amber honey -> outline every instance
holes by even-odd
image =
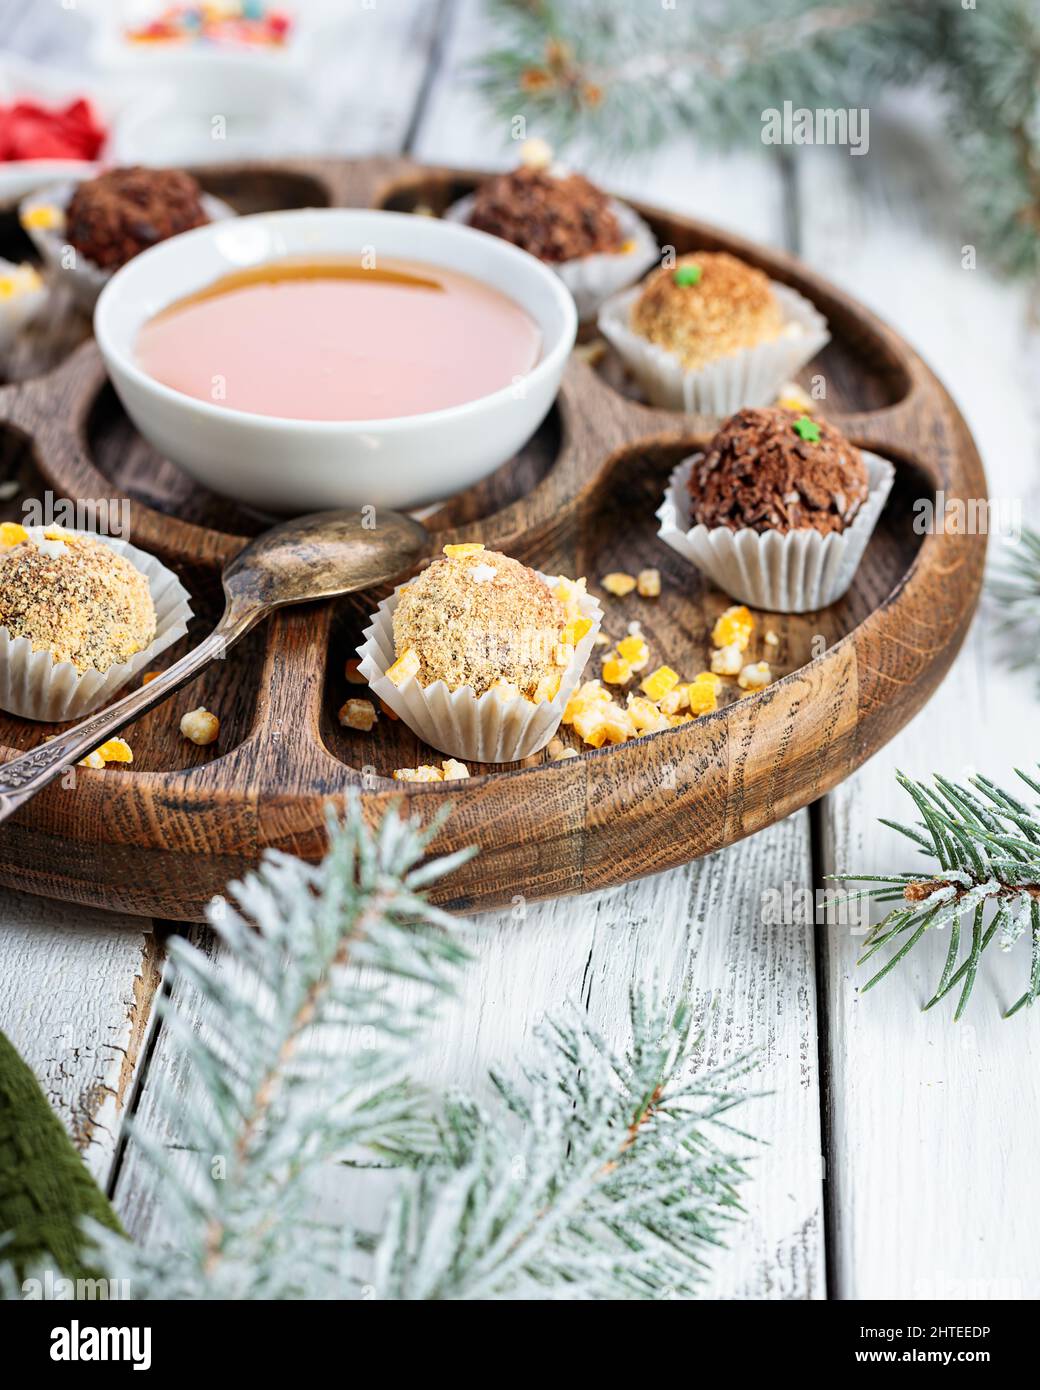
[[[136,342],[137,362],[150,376],[177,391],[229,409],[276,417],[321,421],[380,420],[425,413],[463,404],[520,382],[540,358],[541,332],[530,315],[506,294],[466,274],[423,263],[381,259],[373,266],[361,258],[290,258],[235,271],[167,307],[143,326]]]

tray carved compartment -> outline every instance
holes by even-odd
[[[637,205],[663,243],[684,250],[726,248],[810,297],[831,322],[832,342],[806,372],[827,379],[826,414],[859,445],[891,458],[898,480],[849,595],[826,611],[800,616],[760,615],[758,633],[773,627],[781,643],[768,654],[778,679],[759,695],[730,690],[726,706],[685,726],[553,764],[544,754],[510,769],[473,768],[470,782],[414,785],[392,782],[391,770],[434,759],[403,724],[381,717],[370,735],[340,729],[335,713],[349,692],[342,670],[380,593],[276,615],[178,696],[131,726],[132,768],[76,770],[74,786],[53,784],[0,830],[0,883],[40,894],[132,913],[197,921],[207,900],[272,847],[315,859],[323,850],[327,805],[341,806],[353,787],[373,822],[395,800],[426,820],[448,800],[453,810],[434,847],[445,850],[476,843],[482,852],[441,888],[441,901],[460,910],[597,889],[677,865],[735,842],[818,798],[862,764],[919,710],[944,676],[972,617],[981,584],[985,537],[914,533],[912,503],[941,489],[949,499],[985,497],[985,477],[969,432],[943,387],[911,348],[868,311],[795,260],[695,221]],[[658,600],[605,599],[605,631],[618,638],[632,619],[641,622],[655,662],[666,661],[690,677],[704,667],[713,620],[729,602],[657,539],[655,512],[671,467],[712,433],[711,420],[651,409],[634,398],[609,357],[595,368],[573,356],[556,406],[528,448],[484,483],[447,502],[425,521],[436,543],[477,538],[548,571],[597,578],[612,569],[661,568],[664,590]],[[1,477],[19,479],[20,497],[4,503],[3,516],[20,517],[22,497],[130,498],[131,540],[174,567],[191,592],[197,616],[187,637],[164,661],[196,642],[220,613],[219,569],[263,523],[233,504],[202,491],[137,437],[109,386],[86,321],[57,314],[8,364],[0,398]],[[436,213],[474,186],[478,175],[392,159],[219,166],[196,171],[205,187],[243,212],[294,206],[367,206]],[[219,745],[198,749],[178,734],[179,713],[201,703],[221,715]],[[0,714],[2,756],[37,744],[50,730]],[[0,236],[5,255],[17,232],[9,226]]]

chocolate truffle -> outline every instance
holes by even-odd
[[[787,532],[810,527],[823,534],[844,531],[868,497],[868,473],[860,452],[827,422],[786,408],[747,408],[736,413],[724,423],[692,470],[689,481],[691,523],[740,530]]]
[[[154,641],[156,616],[147,578],[126,559],[101,541],[52,528],[40,541],[17,537],[22,528],[6,525],[0,541],[16,541],[0,550],[0,623],[14,639],[28,637],[34,651],[49,650],[56,662],[71,662],[82,672],[92,668],[103,672],[126,661]]]
[[[581,175],[525,166],[487,180],[477,189],[468,225],[505,239],[547,262],[562,263],[595,253],[618,253],[625,239],[607,196]]]
[[[184,171],[133,167],[113,169],[78,185],[67,207],[65,235],[70,245],[95,265],[106,269],[117,268],[151,245],[209,221],[200,201],[201,191],[195,179]]]
[[[632,331],[676,356],[687,370],[694,370],[713,360],[778,337],[783,329],[782,312],[766,275],[725,252],[697,252],[679,257],[674,267],[662,268],[648,276],[630,314]]]
[[[560,674],[554,659],[566,617],[564,607],[535,572],[514,559],[497,552],[468,546],[452,548],[401,590],[393,615],[393,631],[397,658],[412,650],[420,662],[416,677],[423,687],[442,679],[451,691],[468,685],[478,697],[502,682],[515,687],[525,698],[531,698],[544,677]]]

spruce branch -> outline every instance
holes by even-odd
[[[178,1005],[164,1007],[165,1025],[179,1046],[188,1082],[163,1082],[156,1100],[188,1156],[167,1154],[143,1129],[137,1139],[160,1170],[167,1218],[180,1239],[175,1249],[147,1250],[94,1233],[115,1275],[131,1279],[138,1296],[172,1298],[325,1297],[352,1278],[353,1234],[313,1219],[314,1180],[321,1166],[357,1144],[392,1154],[413,1152],[428,1143],[427,1107],[406,1073],[410,1049],[454,984],[465,955],[452,919],[424,899],[422,889],[468,857],[465,852],[427,863],[423,857],[437,823],[427,831],[391,812],[376,831],[368,831],[355,804],[342,825],[330,824],[330,852],[319,867],[273,852],[257,871],[229,890],[230,903],[210,910],[209,921],[225,950],[213,957],[179,938],[170,943]]]
[[[623,0],[489,0],[488,6],[505,41],[476,64],[475,81],[493,108],[506,120],[521,111],[557,144],[588,141],[628,154],[653,146],[673,131],[694,128],[706,139],[726,147],[761,133],[761,112],[797,92],[799,104],[850,104],[857,93],[865,97],[873,74],[908,73],[915,45],[890,42],[896,31],[907,36],[921,19],[896,0],[862,0],[847,5],[821,0],[727,0],[727,4],[666,7]]]
[[[1004,563],[996,569],[987,590],[999,609],[998,628],[1013,646],[1012,665],[1019,669],[1036,665],[1040,646],[1040,532],[1025,527],[1018,545],[1004,547]]]
[[[868,935],[859,964],[872,960],[886,947],[894,948],[884,965],[863,986],[864,993],[891,972],[930,931],[949,928],[949,944],[940,979],[925,1008],[931,1008],[960,985],[955,1020],[961,1019],[973,989],[983,952],[995,940],[1007,952],[1027,933],[1031,943],[1027,989],[1005,1014],[1008,1018],[1040,996],[1040,805],[1032,808],[982,775],[972,777],[966,786],[936,775],[934,789],[899,774],[896,778],[912,799],[922,819],[910,826],[887,820],[882,822],[903,834],[921,852],[935,860],[935,868],[926,873],[840,874],[831,876],[840,881],[878,884],[851,896],[895,905]],[[1015,771],[1034,795],[1040,795],[1040,784],[1023,771]],[[970,941],[961,953],[962,923],[971,917]]]
[[[136,1143],[156,1169],[166,1240],[144,1247],[94,1224],[89,1228],[102,1269],[144,1299],[336,1298],[370,1287],[382,1298],[639,1298],[696,1293],[709,1258],[740,1211],[736,1188],[745,1177],[727,1115],[740,1101],[744,1059],[706,1074],[693,1068],[696,1041],[685,1005],[667,1013],[641,991],[632,995],[630,1043],[615,1053],[579,1010],[538,1030],[536,1055],[516,1083],[495,1074],[488,1106],[454,1094],[440,1103],[411,1083],[410,1060],[465,962],[458,923],[426,902],[422,890],[466,856],[427,860],[431,834],[392,812],[375,830],[366,827],[356,802],[342,824],[331,823],[329,856],[316,868],[277,853],[229,892],[230,902],[209,916],[222,950],[211,955],[179,939],[171,944],[172,987],[163,1020],[176,1049],[169,1077],[157,1086],[154,1110],[171,1124],[166,1145],[135,1124]],[[368,1165],[389,1169],[395,1187],[385,1219],[364,1230],[330,1216],[324,1181]]]
[[[447,1105],[441,1124],[441,1150],[399,1187],[376,1257],[373,1282],[381,1297],[416,1299],[571,1299],[692,1297],[704,1280],[707,1257],[742,1211],[736,1189],[746,1175],[742,1163],[728,1151],[734,1133],[723,1117],[742,1099],[735,1083],[749,1069],[746,1058],[704,1075],[691,1069],[691,1014],[684,1005],[669,1015],[643,991],[633,991],[630,1004],[631,1039],[624,1054],[616,1054],[577,1009],[537,1030],[537,1056],[518,1086],[495,1074],[499,1104],[490,1112],[461,1097]]]

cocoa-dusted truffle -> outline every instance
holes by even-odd
[[[55,662],[71,662],[81,672],[92,668],[102,672],[127,661],[153,641],[156,629],[156,615],[147,578],[129,560],[98,540],[51,527],[38,542],[17,524],[5,523],[0,529],[0,623],[13,638],[28,637],[34,651],[49,650]]]
[[[697,252],[679,257],[674,267],[663,267],[648,276],[630,312],[633,332],[675,355],[687,370],[694,370],[715,359],[778,337],[784,328],[782,312],[766,275],[726,252]]]
[[[210,221],[201,203],[201,190],[194,177],[183,171],[134,167],[112,169],[77,186],[67,207],[65,235],[70,245],[95,265],[106,269],[119,267],[151,245]]]
[[[607,196],[578,173],[553,173],[551,169],[526,167],[491,178],[478,187],[468,221],[471,226],[505,239],[547,262],[559,263],[598,253],[618,253],[625,239]]]
[[[730,417],[715,435],[701,459],[693,467],[689,480],[691,523],[714,528],[789,531],[812,528],[823,534],[844,531],[868,497],[868,473],[860,452],[827,422],[786,408],[747,408]]]
[[[563,605],[534,571],[508,556],[475,545],[452,547],[401,590],[393,616],[394,642],[399,662],[409,651],[418,662],[416,677],[423,687],[442,679],[451,691],[468,685],[478,697],[495,686],[512,686],[525,698],[532,698],[543,679],[560,675],[555,657],[567,616]]]

